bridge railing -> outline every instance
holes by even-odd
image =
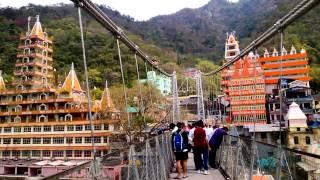
[[[216,162],[226,177],[233,180],[265,179],[286,179],[290,180],[295,179],[320,179],[320,155],[317,154],[318,149],[318,145],[311,145],[305,146],[303,150],[299,150],[283,147],[279,150],[279,146],[257,141],[253,141],[249,138],[238,137],[229,135],[224,137],[223,141],[216,155]],[[277,167],[277,163],[280,159],[281,167]],[[251,178],[251,173],[252,171],[252,178]]]
[[[44,178],[43,179],[51,180],[56,179],[111,179],[109,180],[117,179],[138,180],[142,179],[163,180],[169,179],[168,178],[170,170],[173,166],[173,156],[171,148],[171,137],[170,133],[164,133],[164,134],[147,139],[146,141],[133,144],[124,149],[120,150],[114,151],[100,158],[97,158],[96,162],[92,161],[82,164]]]

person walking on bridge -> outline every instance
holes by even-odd
[[[194,131],[193,139],[194,149],[194,154],[196,170],[199,173],[201,173],[202,167],[204,170],[204,174],[207,175],[209,174],[208,169],[208,141],[206,133],[204,129],[204,125],[202,120],[201,120],[196,123],[196,127]]]
[[[214,129],[211,136],[209,134],[209,147],[210,145],[209,163],[212,168],[217,168],[216,162],[215,161],[216,157],[216,153],[220,146],[224,135],[227,135],[228,128],[226,127],[221,128],[217,127]]]
[[[186,131],[185,124],[181,122],[178,122],[177,125],[177,129],[172,135],[172,145],[176,160],[176,162],[177,176],[173,179],[181,179],[181,166],[183,170],[183,178],[186,178],[187,176],[187,170],[188,150],[188,132]]]

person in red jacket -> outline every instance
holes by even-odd
[[[193,139],[194,149],[194,154],[196,170],[199,173],[201,173],[201,170],[204,169],[204,174],[207,175],[209,174],[208,169],[208,150],[209,146],[208,145],[208,141],[206,133],[204,129],[204,125],[202,120],[201,120],[196,123],[196,127],[194,131]]]

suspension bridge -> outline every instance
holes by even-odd
[[[300,178],[298,164],[311,172],[320,171],[320,155],[291,148],[282,144],[284,128],[281,116],[278,122],[278,144],[273,144],[266,142],[262,142],[256,139],[256,130],[259,124],[265,124],[259,108],[249,110],[251,114],[245,118],[233,120],[238,123],[251,122],[250,137],[240,137],[236,126],[232,128],[230,134],[225,137],[217,153],[216,163],[219,164],[219,169],[210,169],[210,175],[205,176],[192,171],[193,162],[190,158],[188,164],[189,169],[189,179],[264,179],[295,179]],[[225,88],[231,77],[241,78],[243,71],[237,71],[237,66],[249,68],[248,72],[253,78],[247,83],[253,83],[250,90],[256,98],[263,86],[259,77],[261,73],[257,66],[258,58],[257,50],[263,46],[266,42],[278,36],[280,49],[279,62],[280,74],[276,74],[280,80],[287,75],[285,70],[288,64],[285,60],[287,53],[284,49],[283,41],[284,35],[284,30],[319,4],[320,0],[303,0],[285,15],[279,19],[269,28],[240,52],[233,54],[234,48],[230,48],[230,59],[212,72],[203,72],[197,70],[194,77],[197,109],[197,120],[207,121],[211,115],[216,114],[212,125],[224,125],[231,124],[225,117],[230,115],[234,109],[227,110],[226,105],[222,106],[222,101],[227,101],[223,94],[232,90]],[[64,169],[55,174],[39,179],[136,179],[164,180],[174,177],[172,171],[174,167],[174,158],[171,146],[171,135],[168,131],[156,136],[152,136],[140,142],[134,142],[129,134],[129,144],[123,148],[109,153],[101,157],[96,156],[97,151],[94,136],[94,128],[91,129],[93,159],[74,166],[68,169]],[[113,21],[95,4],[89,0],[71,0],[78,10],[78,14],[81,39],[82,54],[85,76],[89,115],[88,120],[93,128],[95,119],[92,115],[93,108],[91,102],[86,55],[86,48],[82,19],[82,10],[91,16],[113,35],[117,49],[125,106],[124,110],[129,108],[127,90],[124,75],[121,44],[129,48],[134,56],[138,83],[141,79],[140,74],[143,69],[138,62],[142,61],[146,66],[151,66],[152,70],[171,79],[172,84],[170,101],[165,102],[171,117],[170,121],[175,123],[183,121],[180,110],[179,89],[176,72],[168,73],[153,59],[152,55],[148,55],[126,35],[125,30],[121,28]],[[240,101],[246,101],[240,97],[246,97],[245,90],[249,84],[238,82],[231,84],[231,88],[236,87],[244,92],[238,95]],[[139,101],[143,111],[144,103],[141,86],[139,82]],[[279,93],[280,114],[282,117],[284,102],[282,93]],[[133,121],[127,110],[125,114],[129,130]],[[204,78],[214,85],[206,92]],[[316,162],[315,166],[309,166],[302,160],[308,160],[312,162]],[[230,47],[234,47],[235,40],[231,34]],[[280,83],[279,92],[285,91],[285,87]],[[262,104],[256,99],[251,103]],[[113,173],[116,168],[119,173],[112,174],[110,168]],[[266,52],[264,59],[270,58]],[[237,109],[243,113],[248,110]],[[204,97],[207,92],[211,97]]]

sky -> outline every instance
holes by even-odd
[[[129,15],[136,20],[147,20],[154,16],[161,15],[165,15],[174,13],[184,8],[197,8],[202,6],[209,2],[209,0],[91,0],[95,3],[99,4],[103,4],[112,8],[113,9],[117,10],[122,14]],[[27,5],[30,3],[35,4],[46,5],[50,5],[60,3],[69,3],[72,1],[66,0],[0,0],[0,7],[4,7],[8,6],[15,7],[19,7]]]

